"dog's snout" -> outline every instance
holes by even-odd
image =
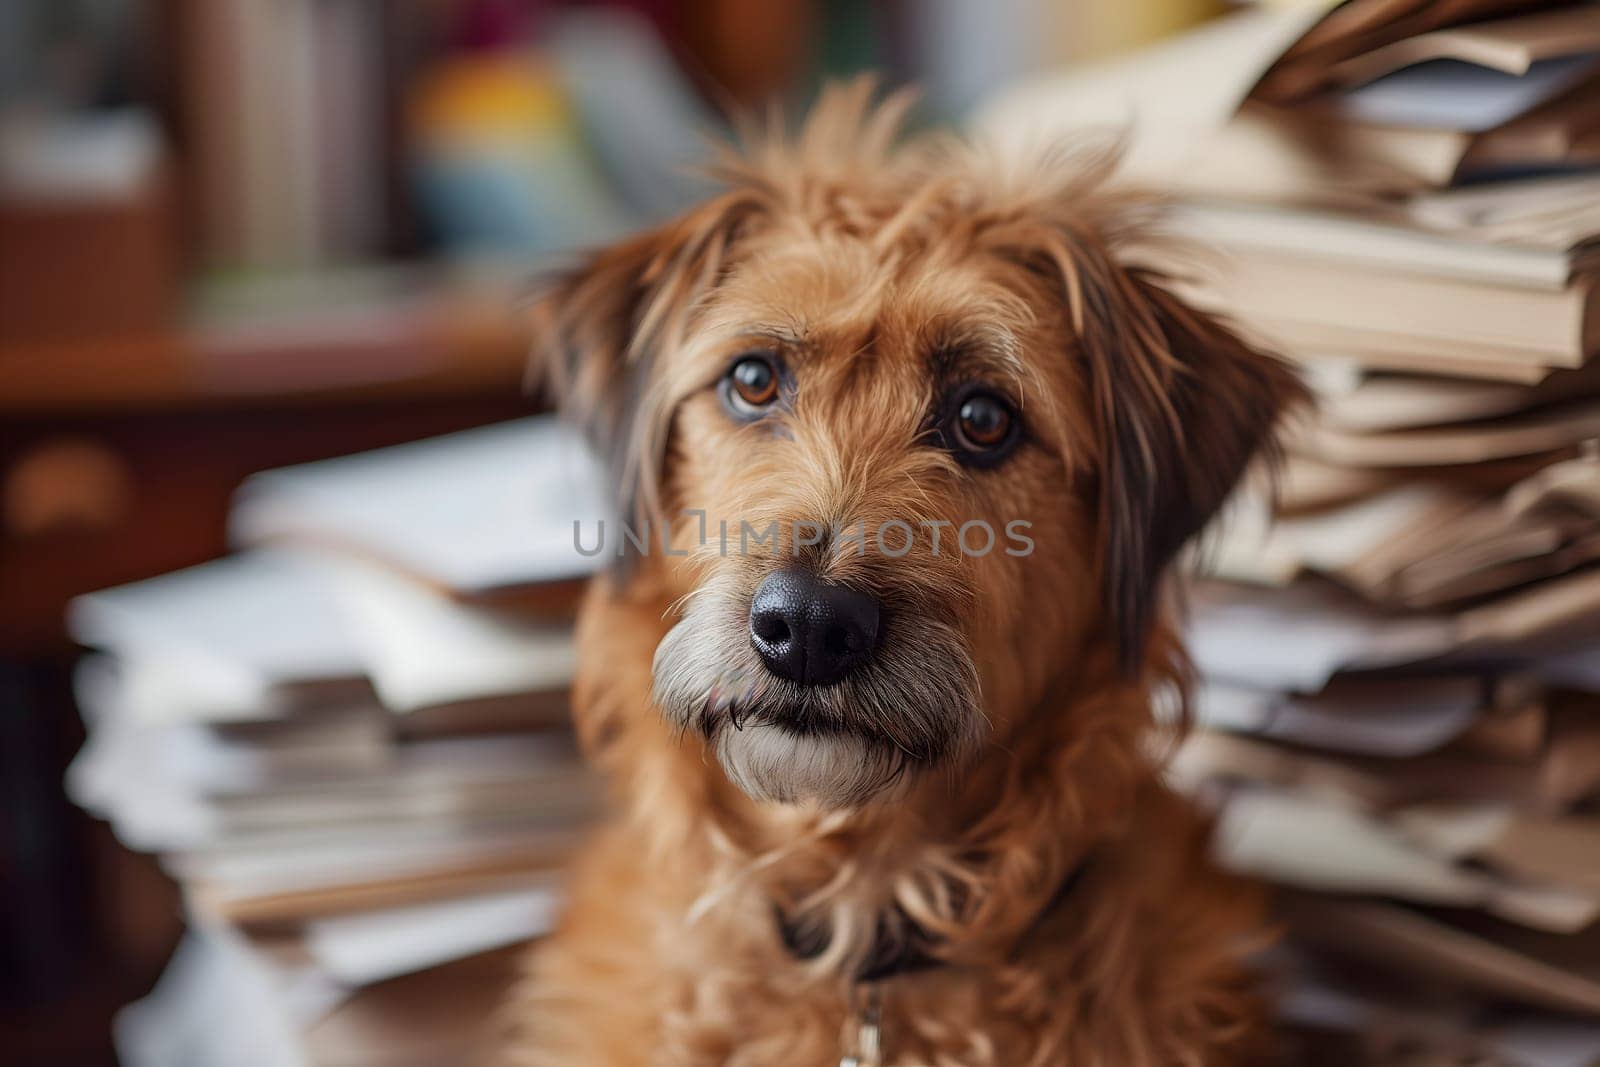
[[[870,655],[878,640],[882,614],[877,600],[862,592],[826,582],[804,569],[784,569],[771,574],[759,585],[751,605],[749,623],[751,643],[772,673],[801,685],[824,686],[839,682]]]

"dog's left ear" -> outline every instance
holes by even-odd
[[[546,277],[531,303],[530,318],[534,343],[531,378],[548,389],[558,408],[577,422],[612,470],[617,483],[620,514],[631,520],[655,509],[660,464],[672,411],[659,396],[655,369],[665,348],[680,341],[695,305],[720,278],[732,243],[759,205],[749,193],[731,191],[666,224],[589,255],[571,269]]]
[[[1255,456],[1269,445],[1282,415],[1306,396],[1298,376],[1279,358],[1255,348],[1215,318],[1184,303],[1152,272],[1115,264],[1103,252],[1096,263],[1079,258],[1078,295],[1073,308],[1103,450],[1100,470],[1101,558],[1105,582],[1105,602],[1116,629],[1119,657],[1124,670],[1134,674],[1141,667],[1165,572],[1177,553],[1220,509]]]
[[[988,237],[1001,251],[1058,288],[1071,318],[1098,439],[1099,551],[1106,610],[1113,626],[1121,668],[1131,675],[1141,668],[1158,604],[1163,575],[1177,553],[1219,510],[1254,456],[1270,443],[1279,418],[1306,395],[1298,378],[1283,361],[1250,345],[1218,320],[1185,304],[1155,272],[1122,264],[1112,250],[1119,214],[1138,198],[1095,200],[1093,192],[1067,203],[1013,216],[1009,225],[995,227]]]

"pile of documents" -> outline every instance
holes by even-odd
[[[233,524],[239,553],[212,563],[78,599],[69,618],[77,640],[90,648],[76,679],[89,740],[69,771],[68,791],[131,848],[156,853],[182,887],[191,931],[154,994],[121,1015],[117,1042],[125,1064],[243,1064],[249,1067],[467,1062],[512,974],[520,944],[546,930],[556,905],[560,871],[599,798],[574,749],[566,706],[574,655],[570,621],[581,584],[595,562],[576,552],[572,523],[604,517],[597,470],[572,433],[549,419],[533,419],[255,476],[241,489]]]
[[[1352,0],[1335,8],[1251,10],[1132,59],[1026,86],[994,104],[978,121],[1003,145],[1028,146],[1089,122],[1126,128],[1133,174],[1173,194],[1178,254],[1157,263],[1184,276],[1187,293],[1302,365],[1318,404],[1290,428],[1275,478],[1251,484],[1195,554],[1205,575],[1189,597],[1189,639],[1201,680],[1193,710],[1197,725],[1173,765],[1174,778],[1217,807],[1221,860],[1273,883],[1287,935],[1279,952],[1285,1016],[1310,1038],[1299,1053],[1310,1062],[1585,1064],[1600,1061],[1600,359],[1600,13],[1597,4],[1434,0]]]

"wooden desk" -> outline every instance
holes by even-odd
[[[223,552],[226,513],[233,490],[246,475],[262,469],[373,448],[527,414],[534,409],[522,386],[526,341],[516,326],[513,304],[486,299],[424,298],[375,312],[335,313],[298,320],[194,328],[174,335],[0,350],[0,656],[47,654],[67,647],[61,614],[72,595],[212,559]]]

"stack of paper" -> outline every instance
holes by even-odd
[[[571,522],[601,518],[598,472],[581,444],[554,421],[535,419],[257,476],[241,492],[234,526],[242,551],[214,563],[79,598],[69,619],[78,640],[94,650],[81,662],[76,681],[89,739],[68,774],[74,800],[107,820],[128,847],[156,853],[183,888],[191,934],[155,993],[122,1016],[118,1046],[128,1064],[239,1063],[282,1065],[466,1062],[482,1036],[518,945],[549,927],[564,861],[596,807],[597,792],[572,743],[566,697],[573,665],[570,623],[575,591],[595,562],[576,552]]]
[[[1189,638],[1202,681],[1194,701],[1198,726],[1173,766],[1175,778],[1218,806],[1222,860],[1278,884],[1291,948],[1285,1010],[1343,1064],[1414,1053],[1411,1062],[1590,1063],[1600,1057],[1600,367],[1600,176],[1600,46],[1600,5],[1434,0],[1351,0],[1330,10],[1255,10],[1118,64],[1031,85],[997,102],[980,121],[1002,146],[1034,146],[1087,121],[1127,125],[1130,169],[1173,195],[1177,244],[1160,265],[1182,273],[1187,293],[1302,365],[1319,403],[1289,431],[1276,479],[1252,483],[1195,555],[1208,576],[1192,593]]]

